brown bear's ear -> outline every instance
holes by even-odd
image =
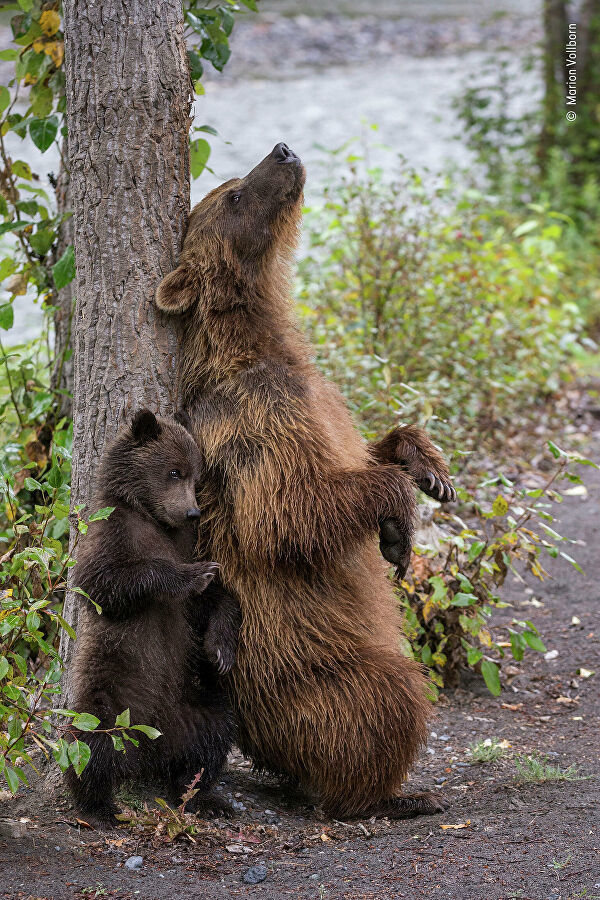
[[[160,282],[157,288],[155,298],[158,308],[168,313],[182,313],[194,303],[198,296],[197,286],[191,277],[188,269],[184,266],[180,265]]]
[[[140,443],[144,443],[159,438],[161,431],[161,427],[154,413],[147,409],[141,409],[135,413],[132,422],[132,432],[134,439]]]

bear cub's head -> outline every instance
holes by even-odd
[[[98,488],[104,502],[114,505],[124,503],[150,516],[164,526],[178,528],[201,516],[196,501],[195,487],[200,477],[202,468],[201,454],[194,440],[183,426],[174,421],[157,417],[149,409],[140,409],[133,417],[130,425],[121,430],[103,458],[98,477]]]
[[[248,297],[256,296],[256,286],[271,275],[272,264],[290,256],[297,243],[302,208],[305,171],[300,159],[285,143],[279,143],[247,176],[229,180],[211,191],[191,212],[179,266],[159,284],[155,300],[159,308],[170,313],[182,313],[198,301],[217,309],[241,304]]]

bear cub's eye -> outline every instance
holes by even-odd
[[[181,479],[182,477],[181,471],[178,469],[174,469],[169,473],[169,477],[173,479]]]
[[[235,193],[231,195],[231,199],[234,204],[236,204],[239,202],[241,195],[240,193]]]

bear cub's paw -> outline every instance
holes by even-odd
[[[198,562],[192,564],[192,576],[190,582],[190,595],[200,594],[204,592],[210,583],[218,573],[219,567],[217,563],[213,562]]]
[[[230,672],[234,665],[236,660],[236,642],[228,641],[224,635],[215,633],[209,627],[204,642],[204,653],[207,659],[215,669],[219,675],[224,675]]]

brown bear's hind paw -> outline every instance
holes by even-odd
[[[410,795],[401,795],[382,802],[378,807],[374,814],[394,819],[406,819],[415,817],[419,815],[431,815],[443,812],[448,808],[450,804],[443,795],[436,792],[423,792]]]
[[[385,560],[397,567],[397,575],[400,579],[404,577],[410,563],[412,545],[410,532],[396,519],[385,519],[380,522],[380,551]]]
[[[457,497],[456,491],[450,480],[446,477],[440,477],[435,475],[432,471],[427,471],[425,475],[417,480],[417,484],[420,490],[432,498],[441,502],[451,502],[456,501]]]

